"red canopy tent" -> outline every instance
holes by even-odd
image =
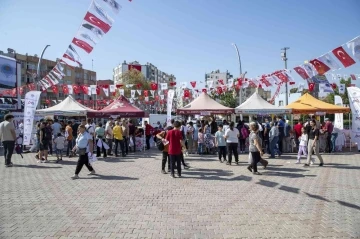
[[[135,106],[131,105],[129,101],[123,96],[120,96],[118,99],[114,100],[114,102],[109,105],[101,110],[94,112],[90,112],[88,113],[88,117],[97,117],[97,118],[113,116],[127,117],[131,118],[132,117],[143,117],[145,116],[145,112]]]

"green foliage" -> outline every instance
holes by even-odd
[[[124,93],[125,97],[129,98],[131,94],[130,91],[138,88],[135,87],[139,84],[141,85],[140,89],[143,90],[150,90],[151,87],[150,86],[151,82],[147,81],[144,76],[141,72],[135,69],[131,69],[123,73],[121,76],[122,83],[124,86],[123,85]],[[115,94],[114,98],[118,98],[120,95],[118,90],[116,90],[116,94]],[[125,86],[129,84],[132,84],[135,85],[131,88],[126,88]]]
[[[238,106],[237,96],[235,98],[233,92],[229,91],[226,92],[225,92],[220,95],[216,93],[211,93],[209,96],[214,99],[217,100],[217,99],[220,100],[220,103],[225,106],[227,107],[234,108]]]
[[[333,93],[328,94],[324,100],[325,102],[329,103],[334,104],[334,97],[335,95],[339,95],[342,99],[343,100],[343,104],[349,104],[348,93],[347,95],[347,90],[345,87],[345,93],[343,94],[339,94],[339,92],[338,88],[336,88]],[[346,87],[350,86],[351,82],[351,78],[346,79],[348,80],[342,79],[340,80],[340,84],[345,84]]]

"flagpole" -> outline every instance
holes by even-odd
[[[289,47],[285,47],[281,49],[283,52],[281,54],[282,59],[285,63],[285,69],[287,69],[287,59],[288,61],[287,54],[287,50],[291,49]],[[288,105],[288,84],[286,81],[285,86],[285,95],[286,93],[285,100],[285,105]]]
[[[41,77],[40,74],[40,68],[42,59],[44,54],[46,50],[50,45],[46,45],[43,50],[39,59],[37,67],[37,71],[36,80],[39,81]],[[37,83],[39,82],[35,82],[36,84],[36,90],[39,91],[40,89],[39,85]],[[40,99],[38,102],[37,108],[41,108],[39,107],[40,105]]]
[[[97,110],[97,93],[96,91],[95,97],[95,110]],[[96,85],[96,89],[97,91],[97,79],[95,79]],[[93,67],[93,58],[92,61],[92,72],[94,68]]]

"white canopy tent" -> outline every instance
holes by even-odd
[[[277,114],[282,114],[291,113],[292,110],[284,107],[280,107],[273,105],[269,103],[265,100],[256,92],[251,96],[243,103],[239,106],[235,108],[235,113],[253,115]]]
[[[67,98],[58,104],[54,106],[44,109],[36,110],[37,115],[55,115],[74,116],[78,116],[85,115],[89,112],[97,112],[77,102],[70,94]]]

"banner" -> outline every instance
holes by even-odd
[[[15,59],[3,56],[0,56],[0,88],[7,89],[15,88],[16,86],[16,61]]]
[[[352,142],[357,143],[359,151],[360,149],[360,89],[357,87],[348,87],[347,90],[350,106],[352,114],[352,121],[351,138]]]
[[[41,93],[41,91],[31,91],[27,93],[26,93],[25,97],[24,116],[24,136],[23,145],[29,145],[30,143],[33,127],[35,115],[36,110]]]
[[[343,130],[343,113],[337,113],[335,114],[334,127],[342,130]],[[334,104],[339,106],[343,106],[343,103],[342,99],[339,95],[335,95],[334,98]]]
[[[175,93],[174,90],[170,89],[169,91],[168,89],[167,100],[167,126],[171,126],[172,125],[171,123],[171,119],[172,105],[174,104],[172,104]]]

